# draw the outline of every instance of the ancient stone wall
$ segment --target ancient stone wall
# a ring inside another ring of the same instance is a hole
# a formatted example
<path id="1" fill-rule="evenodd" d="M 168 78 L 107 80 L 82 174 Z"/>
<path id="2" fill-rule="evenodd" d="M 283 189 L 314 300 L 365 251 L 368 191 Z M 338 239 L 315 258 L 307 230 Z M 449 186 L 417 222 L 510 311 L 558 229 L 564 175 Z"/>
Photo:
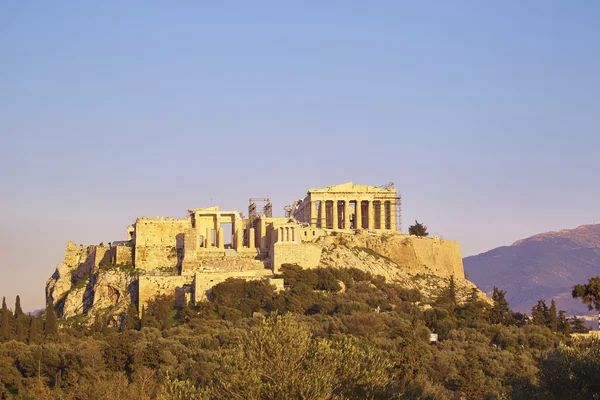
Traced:
<path id="1" fill-rule="evenodd" d="M 120 245 L 114 247 L 115 254 L 114 263 L 118 265 L 133 265 L 133 247 Z"/>
<path id="2" fill-rule="evenodd" d="M 135 254 L 134 261 L 136 269 L 147 271 L 163 271 L 175 270 L 180 263 L 183 257 L 184 237 L 184 232 L 191 227 L 191 218 L 186 218 L 182 219 L 162 218 L 155 219 L 147 218 L 137 218 L 135 226 Z"/>
<path id="3" fill-rule="evenodd" d="M 163 276 L 143 275 L 139 277 L 138 306 L 140 311 L 143 307 L 147 307 L 149 301 L 154 298 L 160 295 L 175 295 L 176 289 L 185 285 L 191 285 L 193 281 L 193 276 Z"/>
<path id="4" fill-rule="evenodd" d="M 410 273 L 415 274 L 429 274 L 447 278 L 453 275 L 459 279 L 464 279 L 464 272 L 461 251 L 459 243 L 452 241 L 398 234 L 394 233 L 381 235 L 363 233 L 355 235 L 344 235 L 337 238 L 327 238 L 331 242 L 337 240 L 344 246 L 371 249 L 377 253 L 387 257 Z"/>
<path id="5" fill-rule="evenodd" d="M 310 243 L 303 243 L 299 244 L 295 243 L 284 243 L 275 243 L 272 247 L 272 266 L 274 273 L 277 273 L 282 264 L 297 264 L 304 268 L 315 268 L 319 265 L 322 251 L 322 247 L 316 244 Z"/>

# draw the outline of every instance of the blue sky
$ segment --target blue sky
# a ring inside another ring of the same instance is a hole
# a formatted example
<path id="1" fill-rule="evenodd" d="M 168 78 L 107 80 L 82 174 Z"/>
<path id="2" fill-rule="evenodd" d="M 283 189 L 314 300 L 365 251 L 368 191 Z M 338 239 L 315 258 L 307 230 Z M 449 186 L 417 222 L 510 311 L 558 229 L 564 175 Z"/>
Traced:
<path id="1" fill-rule="evenodd" d="M 67 240 L 90 245 L 125 238 L 125 227 L 139 216 L 184 216 L 186 209 L 216 204 L 245 212 L 248 197 L 271 197 L 276 214 L 308 189 L 346 182 L 380 185 L 393 181 L 403 196 L 403 229 L 417 218 L 444 238 L 460 241 L 465 255 L 476 254 L 536 233 L 600 221 L 598 170 L 600 102 L 600 3 L 595 1 L 411 2 L 271 2 L 100 2 L 67 2 L 53 3 L 3 2 L 0 6 L 0 264 L 0 292 L 11 304 L 18 293 L 27 309 L 42 307 L 44 283 L 61 260 Z"/>

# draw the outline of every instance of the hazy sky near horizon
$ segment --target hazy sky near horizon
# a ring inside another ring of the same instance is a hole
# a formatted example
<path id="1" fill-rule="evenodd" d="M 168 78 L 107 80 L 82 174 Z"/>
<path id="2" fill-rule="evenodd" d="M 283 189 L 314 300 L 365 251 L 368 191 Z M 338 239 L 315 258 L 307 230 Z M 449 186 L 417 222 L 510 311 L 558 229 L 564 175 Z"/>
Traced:
<path id="1" fill-rule="evenodd" d="M 125 239 L 125 228 L 139 216 L 185 216 L 185 209 L 214 205 L 246 212 L 248 197 L 271 197 L 276 214 L 283 215 L 283 206 L 304 195 L 308 189 L 347 182 L 382 185 L 392 180 L 403 197 L 403 231 L 416 219 L 425 223 L 431 232 L 461 243 L 465 257 L 544 231 L 571 228 L 600 219 L 598 172 L 600 101 L 600 2 L 575 2 L 554 1 L 288 2 L 5 2 L 0 3 L 0 292 L 12 306 L 18 293 L 26 310 L 43 307 L 45 283 L 61 260 L 68 240 L 87 245 Z"/>

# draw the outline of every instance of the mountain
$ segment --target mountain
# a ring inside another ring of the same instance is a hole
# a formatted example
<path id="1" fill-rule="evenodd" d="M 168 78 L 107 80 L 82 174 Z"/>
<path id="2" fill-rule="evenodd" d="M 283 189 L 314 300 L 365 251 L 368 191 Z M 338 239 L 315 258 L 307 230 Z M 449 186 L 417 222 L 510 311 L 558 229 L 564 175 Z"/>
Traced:
<path id="1" fill-rule="evenodd" d="M 572 285 L 586 283 L 589 278 L 600 275 L 600 224 L 580 226 L 574 229 L 567 229 L 556 232 L 547 232 L 517 241 L 511 245 L 500 247 L 478 255 L 464 258 L 464 268 L 469 280 L 475 283 L 486 293 L 492 292 L 494 286 L 506 291 L 506 298 L 514 310 L 529 313 L 538 300 L 545 299 L 549 305 L 551 298 L 555 299 L 558 308 L 566 311 L 570 315 L 574 314 L 581 315 L 590 313 L 580 301 L 571 297 Z"/>

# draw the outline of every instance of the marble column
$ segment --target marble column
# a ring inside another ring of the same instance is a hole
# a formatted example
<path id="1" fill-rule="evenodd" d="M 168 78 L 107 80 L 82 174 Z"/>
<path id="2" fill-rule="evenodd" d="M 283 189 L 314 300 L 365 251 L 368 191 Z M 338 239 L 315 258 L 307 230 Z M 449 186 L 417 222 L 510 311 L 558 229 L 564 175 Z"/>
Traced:
<path id="1" fill-rule="evenodd" d="M 397 230 L 395 212 L 395 201 L 393 200 L 391 201 L 390 202 L 390 213 L 391 225 L 391 229 L 392 231 L 396 231 Z"/>
<path id="2" fill-rule="evenodd" d="M 326 228 L 326 201 L 322 200 L 320 202 L 320 211 L 319 209 L 320 215 L 320 228 Z"/>
<path id="3" fill-rule="evenodd" d="M 349 201 L 347 199 L 345 200 L 344 201 L 344 229 L 350 229 L 350 219 L 351 209 Z"/>
<path id="4" fill-rule="evenodd" d="M 259 227 L 260 231 L 259 236 L 259 240 L 260 248 L 263 249 L 267 248 L 266 239 L 267 239 L 266 234 L 266 224 L 265 217 L 261 216 L 259 220 Z"/>
<path id="5" fill-rule="evenodd" d="M 382 230 L 386 229 L 386 225 L 385 220 L 386 222 L 385 215 L 385 203 L 386 202 L 382 201 L 380 203 L 380 229 L 382 229 Z"/>
<path id="6" fill-rule="evenodd" d="M 249 231 L 249 247 L 250 249 L 254 249 L 255 247 L 255 230 L 254 228 L 250 228 Z"/>
<path id="7" fill-rule="evenodd" d="M 312 227 L 316 227 L 317 225 L 318 217 L 317 212 L 316 201 L 311 200 L 310 203 L 310 226 Z"/>
<path id="8" fill-rule="evenodd" d="M 374 207 L 374 203 L 371 199 L 371 201 L 368 201 L 368 229 L 370 230 L 374 230 L 375 228 L 375 216 Z"/>
<path id="9" fill-rule="evenodd" d="M 333 228 L 334 230 L 338 230 L 339 229 L 338 212 L 338 202 L 339 201 L 335 200 L 333 202 Z"/>
<path id="10" fill-rule="evenodd" d="M 206 235 L 204 239 L 204 247 L 206 248 L 210 248 L 211 246 L 211 230 L 210 228 L 206 228 Z"/>
<path id="11" fill-rule="evenodd" d="M 237 228 L 235 232 L 235 237 L 236 249 L 239 249 L 243 247 L 243 239 L 242 230 L 238 228 Z"/>
<path id="12" fill-rule="evenodd" d="M 224 232 L 222 228 L 218 229 L 218 248 L 220 249 L 224 249 Z"/>
<path id="13" fill-rule="evenodd" d="M 361 204 L 361 200 L 357 200 L 356 202 L 355 215 L 355 229 L 362 229 L 362 215 Z"/>

